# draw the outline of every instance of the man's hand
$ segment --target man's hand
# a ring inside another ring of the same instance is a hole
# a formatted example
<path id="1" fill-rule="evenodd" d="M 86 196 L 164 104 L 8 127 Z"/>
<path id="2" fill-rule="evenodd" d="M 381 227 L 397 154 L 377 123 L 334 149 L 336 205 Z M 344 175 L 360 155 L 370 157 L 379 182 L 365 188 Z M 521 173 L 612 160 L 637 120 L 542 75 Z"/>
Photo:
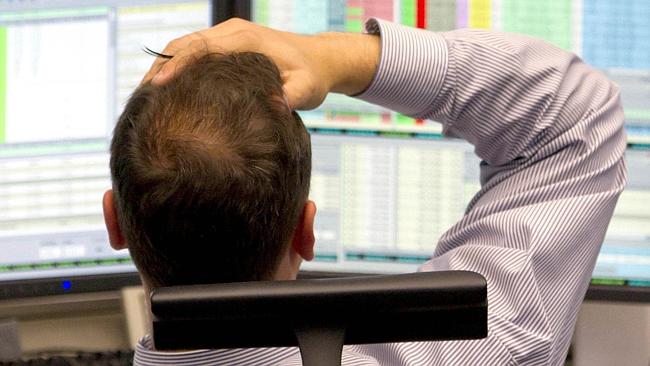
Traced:
<path id="1" fill-rule="evenodd" d="M 380 42 L 378 36 L 340 33 L 324 33 L 313 36 L 295 34 L 275 30 L 239 19 L 232 19 L 211 28 L 190 34 L 170 42 L 162 53 L 173 56 L 171 59 L 158 58 L 144 78 L 143 83 L 150 80 L 154 84 L 162 84 L 168 81 L 191 60 L 207 53 L 252 52 L 263 53 L 274 61 L 280 70 L 288 102 L 292 109 L 310 109 L 318 107 L 329 92 L 337 92 L 352 95 L 360 93 L 367 87 L 375 73 L 379 59 Z"/>

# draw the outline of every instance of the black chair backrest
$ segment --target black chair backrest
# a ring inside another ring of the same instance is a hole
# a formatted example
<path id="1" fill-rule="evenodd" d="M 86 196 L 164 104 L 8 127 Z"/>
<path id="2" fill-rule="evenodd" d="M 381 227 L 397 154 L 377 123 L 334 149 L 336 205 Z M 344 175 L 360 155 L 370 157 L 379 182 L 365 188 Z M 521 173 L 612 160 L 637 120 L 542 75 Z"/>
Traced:
<path id="1" fill-rule="evenodd" d="M 157 288 L 151 294 L 154 341 L 158 350 L 213 348 L 240 348 L 300 346 L 304 365 L 340 364 L 342 344 L 357 344 L 485 338 L 487 334 L 487 283 L 481 275 L 464 271 L 445 271 L 392 275 L 287 281 L 269 281 Z"/>

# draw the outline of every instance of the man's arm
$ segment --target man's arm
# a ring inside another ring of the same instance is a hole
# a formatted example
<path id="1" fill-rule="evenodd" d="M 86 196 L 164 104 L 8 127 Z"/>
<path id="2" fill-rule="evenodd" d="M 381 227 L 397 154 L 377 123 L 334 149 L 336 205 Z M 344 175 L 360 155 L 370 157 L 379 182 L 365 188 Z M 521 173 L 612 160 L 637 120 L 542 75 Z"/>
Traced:
<path id="1" fill-rule="evenodd" d="M 539 41 L 517 35 L 471 30 L 464 30 L 435 34 L 383 22 L 369 21 L 370 32 L 381 32 L 382 56 L 376 78 L 360 98 L 420 118 L 429 118 L 443 122 L 445 135 L 462 138 L 472 143 L 481 160 L 481 189 L 471 202 L 465 216 L 440 239 L 433 258 L 421 270 L 462 269 L 476 271 L 488 279 L 489 339 L 480 341 L 435 343 L 431 352 L 437 356 L 433 364 L 563 364 L 578 311 L 588 285 L 595 261 L 618 196 L 624 187 L 626 176 L 623 158 L 626 144 L 618 89 L 603 75 L 581 62 L 576 56 Z M 492 362 L 486 362 L 486 357 L 498 357 Z"/>
<path id="2" fill-rule="evenodd" d="M 359 97 L 416 117 L 441 120 L 446 135 L 464 138 L 472 144 L 484 162 L 481 168 L 482 188 L 470 204 L 465 216 L 441 238 L 433 259 L 425 264 L 422 270 L 464 269 L 479 272 L 488 279 L 489 315 L 489 336 L 486 340 L 429 343 L 426 347 L 380 348 L 373 355 L 379 359 L 386 354 L 390 363 L 412 364 L 414 351 L 427 364 L 455 365 L 562 364 L 575 319 L 618 195 L 625 184 L 623 116 L 616 88 L 601 74 L 588 67 L 573 55 L 529 38 L 481 31 L 458 31 L 440 34 L 383 23 L 370 23 L 371 31 L 381 30 L 381 58 L 377 36 L 337 34 L 303 36 L 277 31 L 237 20 L 173 41 L 164 52 L 175 55 L 169 64 L 156 63 L 145 79 L 150 79 L 163 68 L 153 83 L 163 83 L 194 54 L 217 51 L 257 51 L 269 55 L 284 73 L 286 94 L 293 109 L 316 107 L 330 90 L 354 94 L 367 88 Z"/>

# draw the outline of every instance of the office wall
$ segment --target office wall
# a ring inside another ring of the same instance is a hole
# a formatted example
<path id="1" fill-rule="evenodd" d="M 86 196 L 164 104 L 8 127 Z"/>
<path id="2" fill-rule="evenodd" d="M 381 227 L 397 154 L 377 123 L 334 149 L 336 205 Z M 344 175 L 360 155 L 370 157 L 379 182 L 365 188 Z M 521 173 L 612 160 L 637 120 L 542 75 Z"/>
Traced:
<path id="1" fill-rule="evenodd" d="M 575 366 L 650 366 L 650 305 L 623 303 L 595 302 L 585 302 L 582 307 L 579 317 L 574 338 L 573 358 Z"/>

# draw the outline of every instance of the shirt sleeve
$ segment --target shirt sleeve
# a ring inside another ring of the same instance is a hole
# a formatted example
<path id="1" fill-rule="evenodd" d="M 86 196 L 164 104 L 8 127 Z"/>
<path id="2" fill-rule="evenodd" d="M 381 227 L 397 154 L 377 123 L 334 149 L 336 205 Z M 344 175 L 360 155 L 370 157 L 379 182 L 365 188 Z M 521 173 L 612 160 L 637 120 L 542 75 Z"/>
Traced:
<path id="1" fill-rule="evenodd" d="M 461 138 L 471 143 L 481 160 L 481 189 L 471 201 L 463 218 L 441 237 L 431 260 L 422 266 L 420 270 L 472 270 L 486 277 L 488 285 L 488 339 L 473 341 L 437 342 L 427 345 L 429 364 L 452 365 L 496 364 L 503 365 L 563 365 L 578 312 L 617 199 L 625 184 L 626 174 L 623 157 L 626 145 L 619 91 L 604 75 L 586 65 L 576 56 L 539 40 L 517 35 L 479 30 L 462 30 L 440 33 L 414 29 L 378 20 L 367 22 L 367 31 L 381 34 L 381 57 L 377 73 L 370 86 L 358 98 L 419 118 L 431 119 L 442 122 L 444 135 Z M 409 351 L 399 356 L 408 365 Z"/>

